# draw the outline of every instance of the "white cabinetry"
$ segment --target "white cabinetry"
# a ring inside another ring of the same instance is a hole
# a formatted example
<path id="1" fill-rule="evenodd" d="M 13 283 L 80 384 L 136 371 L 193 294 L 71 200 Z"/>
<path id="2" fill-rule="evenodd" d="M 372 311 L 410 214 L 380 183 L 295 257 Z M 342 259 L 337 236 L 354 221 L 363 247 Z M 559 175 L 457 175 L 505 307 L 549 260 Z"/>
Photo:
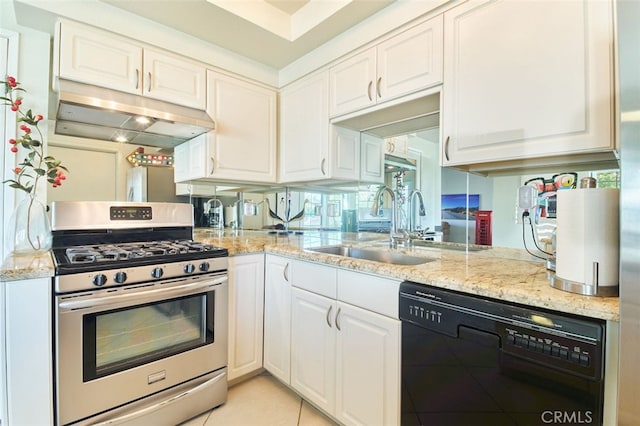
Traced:
<path id="1" fill-rule="evenodd" d="M 2 425 L 51 425 L 56 423 L 53 414 L 54 397 L 53 390 L 53 361 L 52 356 L 53 344 L 52 335 L 53 323 L 51 278 L 39 278 L 18 281 L 0 282 L 4 288 L 5 304 L 1 307 L 5 327 L 3 344 L 6 349 L 5 359 L 6 363 L 6 394 L 7 410 Z"/>
<path id="2" fill-rule="evenodd" d="M 283 183 L 309 181 L 326 179 L 330 176 L 329 149 L 328 70 L 305 78 L 286 87 L 281 92 L 281 110 L 280 121 L 281 125 L 280 144 L 280 170 L 279 181 Z"/>
<path id="3" fill-rule="evenodd" d="M 335 414 L 336 371 L 336 337 L 335 326 L 336 300 L 293 287 L 292 292 L 292 300 L 291 359 L 292 363 L 291 374 L 291 386 L 302 395 L 329 414 Z"/>
<path id="4" fill-rule="evenodd" d="M 351 425 L 381 424 L 390 425 L 399 424 L 400 378 L 400 324 L 397 304 L 399 283 L 395 281 L 301 261 L 291 261 L 292 302 L 291 331 L 291 386 L 306 398 L 344 424 Z"/>
<path id="5" fill-rule="evenodd" d="M 384 184 L 384 161 L 383 140 L 368 134 L 362 132 L 361 136 L 360 161 L 360 181 L 364 182 Z"/>
<path id="6" fill-rule="evenodd" d="M 281 116 L 280 169 L 279 182 L 284 183 L 319 181 L 371 181 L 371 173 L 376 174 L 375 181 L 382 172 L 381 166 L 383 159 L 381 150 L 375 150 L 373 145 L 367 146 L 366 156 L 362 157 L 361 149 L 362 145 L 360 133 L 349 128 L 329 124 L 328 109 L 328 73 L 325 71 L 299 81 L 284 89 L 281 95 Z M 364 162 L 367 173 L 362 174 Z"/>
<path id="7" fill-rule="evenodd" d="M 336 116 L 399 97 L 438 84 L 442 82 L 442 15 L 411 28 L 371 48 L 332 67 L 330 71 L 330 115 Z"/>
<path id="8" fill-rule="evenodd" d="M 384 146 L 385 154 L 388 154 L 402 157 L 406 157 L 408 150 L 408 138 L 405 134 L 400 136 L 392 137 L 384 139 Z"/>
<path id="9" fill-rule="evenodd" d="M 612 75 L 612 3 L 607 1 L 518 2 L 500 0 L 467 2 L 445 12 L 443 111 L 443 150 L 442 165 L 471 165 L 478 163 L 611 151 L 614 147 L 612 123 L 613 84 Z"/>
<path id="10" fill-rule="evenodd" d="M 58 22 L 57 33 L 57 52 L 55 70 L 58 77 L 167 101 L 181 105 L 202 109 L 206 107 L 206 75 L 204 66 L 188 59 L 139 44 L 134 41 L 105 31 L 68 21 Z"/>
<path id="11" fill-rule="evenodd" d="M 249 255 L 229 257 L 229 324 L 228 347 L 228 379 L 232 380 L 258 370 L 262 367 L 263 351 L 263 324 L 264 302 L 264 253 Z"/>
<path id="12" fill-rule="evenodd" d="M 289 280 L 290 266 L 290 260 L 285 258 L 266 254 L 265 269 L 264 330 L 264 368 L 287 385 L 290 383 L 290 355 L 291 301 L 291 289 Z"/>
<path id="13" fill-rule="evenodd" d="M 272 183 L 276 182 L 276 122 L 276 94 L 274 90 L 220 73 L 207 71 L 208 83 L 207 111 L 215 119 L 216 130 L 197 137 L 175 148 L 174 152 L 175 164 L 175 182 L 181 182 L 198 179 L 207 179 L 219 181 Z"/>

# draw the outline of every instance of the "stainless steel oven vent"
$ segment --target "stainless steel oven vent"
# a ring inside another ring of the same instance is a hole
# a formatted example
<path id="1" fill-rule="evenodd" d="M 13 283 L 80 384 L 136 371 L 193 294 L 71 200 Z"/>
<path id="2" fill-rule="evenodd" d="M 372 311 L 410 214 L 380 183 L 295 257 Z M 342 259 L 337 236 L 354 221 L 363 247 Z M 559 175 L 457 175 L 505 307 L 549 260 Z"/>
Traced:
<path id="1" fill-rule="evenodd" d="M 185 141 L 214 129 L 216 124 L 205 111 L 104 88 L 61 79 L 58 82 L 59 87 L 56 118 L 55 133 L 64 135 L 120 142 L 126 142 L 140 145 L 171 148 Z"/>

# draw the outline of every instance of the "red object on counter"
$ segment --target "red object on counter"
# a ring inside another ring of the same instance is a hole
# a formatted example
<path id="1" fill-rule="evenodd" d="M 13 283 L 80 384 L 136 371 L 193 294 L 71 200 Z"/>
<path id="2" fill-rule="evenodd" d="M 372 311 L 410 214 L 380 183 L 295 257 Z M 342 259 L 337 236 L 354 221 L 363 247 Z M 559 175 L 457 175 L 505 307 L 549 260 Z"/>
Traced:
<path id="1" fill-rule="evenodd" d="M 479 210 L 476 215 L 475 224 L 475 245 L 492 245 L 492 236 L 491 219 L 492 211 L 486 210 Z"/>

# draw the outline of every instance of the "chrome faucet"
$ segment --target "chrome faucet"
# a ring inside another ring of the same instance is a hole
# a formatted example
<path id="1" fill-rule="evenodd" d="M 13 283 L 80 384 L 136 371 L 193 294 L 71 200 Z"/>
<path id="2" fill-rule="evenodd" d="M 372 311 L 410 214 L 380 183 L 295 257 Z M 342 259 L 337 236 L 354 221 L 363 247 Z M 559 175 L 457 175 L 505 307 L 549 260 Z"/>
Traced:
<path id="1" fill-rule="evenodd" d="M 408 198 L 409 220 L 408 231 L 413 232 L 417 229 L 415 229 L 413 210 L 413 200 L 414 196 L 418 195 L 419 207 L 419 216 L 426 217 L 426 213 L 424 205 L 423 197 L 421 191 L 415 188 L 410 194 Z"/>
<path id="2" fill-rule="evenodd" d="M 390 248 L 394 248 L 397 247 L 398 236 L 397 223 L 396 198 L 395 193 L 388 186 L 382 185 L 374 195 L 374 201 L 370 212 L 372 216 L 377 216 L 379 208 L 381 196 L 385 190 L 390 196 L 392 204 L 391 211 L 390 237 L 389 242 Z"/>

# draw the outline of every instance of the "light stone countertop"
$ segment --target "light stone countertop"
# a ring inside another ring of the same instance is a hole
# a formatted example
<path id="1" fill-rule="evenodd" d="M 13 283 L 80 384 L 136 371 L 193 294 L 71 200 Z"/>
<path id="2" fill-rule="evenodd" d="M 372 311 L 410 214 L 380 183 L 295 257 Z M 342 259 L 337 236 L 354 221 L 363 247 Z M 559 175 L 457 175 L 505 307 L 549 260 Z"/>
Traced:
<path id="1" fill-rule="evenodd" d="M 259 252 L 271 253 L 397 279 L 410 281 L 521 304 L 612 321 L 619 321 L 619 298 L 586 296 L 558 290 L 549 285 L 548 273 L 543 262 L 533 258 L 523 250 L 503 248 L 483 248 L 477 251 L 466 251 L 461 245 L 436 243 L 431 247 L 418 247 L 395 249 L 402 253 L 434 259 L 430 262 L 413 266 L 395 265 L 307 251 L 305 249 L 319 246 L 341 244 L 378 250 L 389 250 L 386 235 L 380 234 L 325 232 L 306 232 L 302 235 L 270 235 L 264 231 L 216 231 L 197 228 L 194 239 L 228 248 L 230 256 Z"/>
<path id="2" fill-rule="evenodd" d="M 270 234 L 266 231 L 220 231 L 205 228 L 194 230 L 194 240 L 227 248 L 231 256 L 262 252 L 271 253 L 397 279 L 406 280 L 522 304 L 612 321 L 619 321 L 619 298 L 585 296 L 562 291 L 550 287 L 546 268 L 542 262 L 534 260 L 523 250 L 499 248 L 488 248 L 475 251 L 460 250 L 460 245 L 434 243 L 432 247 L 419 247 L 397 249 L 397 251 L 415 256 L 427 257 L 435 260 L 420 265 L 410 266 L 396 265 L 305 251 L 312 247 L 341 244 L 380 250 L 388 250 L 387 236 L 383 234 L 324 232 L 310 231 L 301 235 L 291 234 Z M 0 268 L 0 281 L 11 281 L 54 276 L 54 264 L 49 252 L 35 256 L 7 256 Z"/>
<path id="3" fill-rule="evenodd" d="M 4 259 L 0 269 L 0 281 L 4 282 L 31 279 L 52 277 L 55 271 L 55 267 L 50 252 L 46 252 L 34 255 L 15 255 L 11 254 Z"/>

